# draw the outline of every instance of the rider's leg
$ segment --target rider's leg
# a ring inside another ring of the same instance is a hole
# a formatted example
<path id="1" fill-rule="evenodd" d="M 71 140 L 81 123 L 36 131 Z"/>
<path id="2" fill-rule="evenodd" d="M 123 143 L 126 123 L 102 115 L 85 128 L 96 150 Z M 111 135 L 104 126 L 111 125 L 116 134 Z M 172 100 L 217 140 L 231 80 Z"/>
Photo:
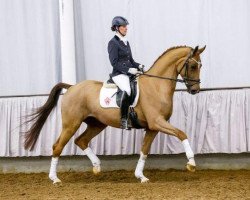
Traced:
<path id="1" fill-rule="evenodd" d="M 131 94 L 130 81 L 129 76 L 128 76 L 124 74 L 121 74 L 113 77 L 112 78 L 115 83 L 122 91 L 126 91 L 129 97 Z"/>
<path id="2" fill-rule="evenodd" d="M 126 91 L 122 91 L 121 102 L 121 107 L 120 105 L 121 113 L 121 128 L 123 129 L 127 129 L 127 130 L 129 129 L 128 124 L 128 114 L 129 100 L 129 96 L 128 96 Z"/>
<path id="3" fill-rule="evenodd" d="M 128 124 L 128 113 L 129 101 L 129 97 L 131 93 L 130 82 L 129 78 L 127 75 L 121 74 L 122 75 L 118 75 L 112 78 L 113 80 L 120 89 L 122 90 L 121 103 L 120 110 L 121 108 L 121 128 L 124 129 L 129 129 Z"/>

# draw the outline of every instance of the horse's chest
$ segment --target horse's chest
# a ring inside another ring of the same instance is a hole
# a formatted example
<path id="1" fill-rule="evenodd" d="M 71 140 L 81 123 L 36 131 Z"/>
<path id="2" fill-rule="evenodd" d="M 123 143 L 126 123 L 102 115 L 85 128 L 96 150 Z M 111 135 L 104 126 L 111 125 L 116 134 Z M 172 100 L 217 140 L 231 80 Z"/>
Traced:
<path id="1" fill-rule="evenodd" d="M 172 101 L 164 101 L 160 103 L 160 108 L 161 112 L 165 119 L 169 119 L 172 114 L 173 106 Z"/>

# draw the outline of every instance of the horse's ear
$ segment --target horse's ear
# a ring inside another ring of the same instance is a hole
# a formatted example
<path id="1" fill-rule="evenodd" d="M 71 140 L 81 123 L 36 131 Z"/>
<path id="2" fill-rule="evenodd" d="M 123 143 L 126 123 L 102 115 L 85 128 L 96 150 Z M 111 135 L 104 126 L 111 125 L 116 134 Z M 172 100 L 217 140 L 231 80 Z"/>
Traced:
<path id="1" fill-rule="evenodd" d="M 199 46 L 196 46 L 193 51 L 192 53 L 191 51 L 191 56 L 194 56 L 197 52 L 199 48 Z"/>
<path id="2" fill-rule="evenodd" d="M 199 48 L 199 46 L 196 46 L 193 51 L 192 53 L 193 57 L 197 52 Z"/>
<path id="3" fill-rule="evenodd" d="M 197 53 L 200 54 L 205 50 L 206 46 L 206 45 L 202 48 L 198 49 Z"/>

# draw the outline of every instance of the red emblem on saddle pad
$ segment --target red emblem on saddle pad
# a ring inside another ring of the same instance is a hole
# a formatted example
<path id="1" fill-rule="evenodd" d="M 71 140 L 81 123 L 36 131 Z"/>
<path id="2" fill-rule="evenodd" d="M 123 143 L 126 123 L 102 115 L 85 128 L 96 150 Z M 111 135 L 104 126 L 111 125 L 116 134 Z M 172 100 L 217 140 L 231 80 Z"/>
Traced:
<path id="1" fill-rule="evenodd" d="M 108 96 L 106 99 L 105 97 L 105 101 L 104 99 L 106 105 L 109 105 L 111 100 Z"/>

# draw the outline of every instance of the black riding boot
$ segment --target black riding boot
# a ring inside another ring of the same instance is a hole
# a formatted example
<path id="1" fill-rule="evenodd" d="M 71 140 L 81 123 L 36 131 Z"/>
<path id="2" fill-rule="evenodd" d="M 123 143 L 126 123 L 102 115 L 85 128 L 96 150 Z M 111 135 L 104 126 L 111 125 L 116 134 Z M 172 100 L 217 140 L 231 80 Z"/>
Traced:
<path id="1" fill-rule="evenodd" d="M 129 97 L 126 91 L 122 91 L 121 100 L 121 104 L 120 108 L 121 110 L 121 128 L 124 129 L 128 130 L 131 129 L 128 125 L 128 113 L 129 101 Z"/>

